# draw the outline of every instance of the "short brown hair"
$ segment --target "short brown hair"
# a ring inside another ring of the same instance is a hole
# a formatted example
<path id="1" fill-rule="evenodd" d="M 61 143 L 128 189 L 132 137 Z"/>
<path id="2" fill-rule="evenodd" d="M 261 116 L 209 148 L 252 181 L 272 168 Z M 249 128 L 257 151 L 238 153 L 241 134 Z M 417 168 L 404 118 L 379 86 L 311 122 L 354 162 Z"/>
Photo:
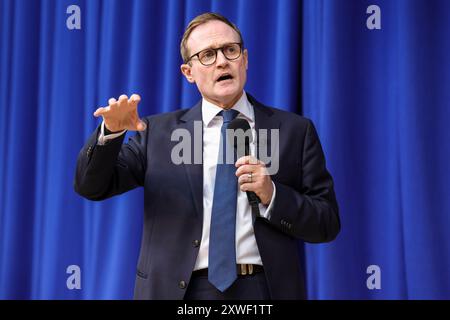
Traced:
<path id="1" fill-rule="evenodd" d="M 187 41 L 190 35 L 195 28 L 200 25 L 210 21 L 216 20 L 221 21 L 228 25 L 232 28 L 238 33 L 242 47 L 244 46 L 243 38 L 240 31 L 237 26 L 222 15 L 216 13 L 208 12 L 209 13 L 204 13 L 196 17 L 190 22 L 185 31 L 182 38 L 180 45 L 180 49 L 182 58 L 185 64 L 187 63 L 189 58 L 189 51 L 187 47 Z"/>

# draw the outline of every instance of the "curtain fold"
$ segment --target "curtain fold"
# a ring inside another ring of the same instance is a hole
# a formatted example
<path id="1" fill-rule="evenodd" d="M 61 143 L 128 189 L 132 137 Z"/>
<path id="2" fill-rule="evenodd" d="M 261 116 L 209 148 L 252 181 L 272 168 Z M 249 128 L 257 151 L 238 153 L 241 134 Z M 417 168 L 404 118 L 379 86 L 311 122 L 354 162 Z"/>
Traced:
<path id="1" fill-rule="evenodd" d="M 303 114 L 315 122 L 321 137 L 330 170 L 334 176 L 342 221 L 342 231 L 337 240 L 331 244 L 306 246 L 309 297 L 316 299 L 450 299 L 450 257 L 448 229 L 450 225 L 450 199 L 447 186 L 450 176 L 448 165 L 450 157 L 449 140 L 450 136 L 445 124 L 449 119 L 450 102 L 448 89 L 450 64 L 447 58 L 450 44 L 450 21 L 445 18 L 450 6 L 448 1 L 345 1 L 312 1 L 304 1 L 303 30 Z M 376 3 L 381 11 L 381 30 L 366 29 L 367 7 Z M 372 265 L 378 265 L 381 273 L 381 290 L 369 290 L 366 285 L 367 268 Z"/>

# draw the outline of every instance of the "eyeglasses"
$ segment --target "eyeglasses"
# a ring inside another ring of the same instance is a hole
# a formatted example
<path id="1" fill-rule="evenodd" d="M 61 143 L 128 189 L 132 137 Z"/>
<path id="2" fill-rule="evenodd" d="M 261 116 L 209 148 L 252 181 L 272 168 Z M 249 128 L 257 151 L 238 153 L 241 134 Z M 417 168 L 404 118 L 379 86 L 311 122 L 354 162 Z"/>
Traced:
<path id="1" fill-rule="evenodd" d="M 230 43 L 218 48 L 209 48 L 201 51 L 191 56 L 186 62 L 187 64 L 192 58 L 197 57 L 201 64 L 205 66 L 209 66 L 215 63 L 217 58 L 217 53 L 220 49 L 227 60 L 235 60 L 239 58 L 242 52 L 242 43 Z"/>

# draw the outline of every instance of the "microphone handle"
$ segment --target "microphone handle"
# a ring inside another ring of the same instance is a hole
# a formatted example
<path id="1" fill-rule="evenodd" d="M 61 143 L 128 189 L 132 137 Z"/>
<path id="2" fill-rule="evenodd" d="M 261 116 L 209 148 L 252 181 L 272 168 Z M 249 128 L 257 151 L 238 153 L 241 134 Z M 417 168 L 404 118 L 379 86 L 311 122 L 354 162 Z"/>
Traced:
<path id="1" fill-rule="evenodd" d="M 247 197 L 250 204 L 251 205 L 257 204 L 261 202 L 260 198 L 252 191 L 246 191 Z M 246 156 L 250 155 L 249 144 L 249 142 L 246 137 L 245 140 L 245 154 Z"/>
<path id="2" fill-rule="evenodd" d="M 261 202 L 260 198 L 254 193 L 256 192 L 250 191 L 246 191 L 247 197 L 250 204 L 256 203 L 257 204 Z"/>

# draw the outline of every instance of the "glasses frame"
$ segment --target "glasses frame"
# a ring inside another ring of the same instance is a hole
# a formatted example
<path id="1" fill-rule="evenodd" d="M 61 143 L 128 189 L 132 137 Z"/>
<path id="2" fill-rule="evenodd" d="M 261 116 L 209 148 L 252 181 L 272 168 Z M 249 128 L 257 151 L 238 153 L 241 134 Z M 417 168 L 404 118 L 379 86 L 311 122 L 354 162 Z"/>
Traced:
<path id="1" fill-rule="evenodd" d="M 206 66 L 210 66 L 214 64 L 217 60 L 218 49 L 219 50 L 220 50 L 224 56 L 228 61 L 232 61 L 236 60 L 241 57 L 243 50 L 242 46 L 242 42 L 230 42 L 232 43 L 227 43 L 222 46 L 218 48 L 207 48 L 200 51 L 196 53 L 189 57 L 189 58 L 186 62 L 186 64 L 190 62 L 194 57 L 197 57 L 197 59 L 202 65 Z M 235 44 L 239 45 L 239 54 L 236 58 L 232 59 L 227 58 L 223 50 L 226 46 L 232 45 L 235 45 Z M 214 50 L 215 52 L 215 57 L 213 62 L 209 64 L 205 64 L 200 60 L 199 55 L 203 52 L 208 50 Z"/>

